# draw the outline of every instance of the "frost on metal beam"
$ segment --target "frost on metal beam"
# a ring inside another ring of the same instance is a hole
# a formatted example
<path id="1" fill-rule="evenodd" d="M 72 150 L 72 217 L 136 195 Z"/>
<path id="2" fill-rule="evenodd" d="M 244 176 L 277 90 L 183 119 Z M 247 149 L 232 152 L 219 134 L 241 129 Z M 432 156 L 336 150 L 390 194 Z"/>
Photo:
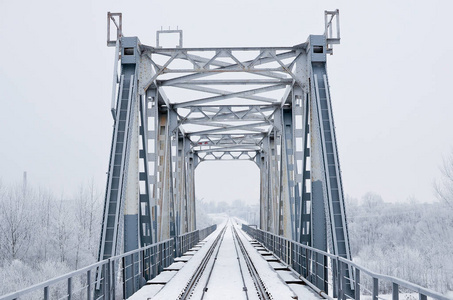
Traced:
<path id="1" fill-rule="evenodd" d="M 340 44 L 340 30 L 339 15 L 339 11 L 338 9 L 334 11 L 325 11 L 325 30 L 324 35 L 326 36 L 327 46 L 327 53 L 332 54 L 333 54 L 333 45 L 336 44 Z"/>
<path id="2" fill-rule="evenodd" d="M 107 46 L 112 47 L 116 45 L 117 41 L 119 41 L 122 36 L 122 13 L 114 13 L 108 12 L 107 15 Z M 116 28 L 116 39 L 111 39 L 111 33 L 112 35 L 111 29 L 114 27 L 110 25 L 113 24 Z"/>

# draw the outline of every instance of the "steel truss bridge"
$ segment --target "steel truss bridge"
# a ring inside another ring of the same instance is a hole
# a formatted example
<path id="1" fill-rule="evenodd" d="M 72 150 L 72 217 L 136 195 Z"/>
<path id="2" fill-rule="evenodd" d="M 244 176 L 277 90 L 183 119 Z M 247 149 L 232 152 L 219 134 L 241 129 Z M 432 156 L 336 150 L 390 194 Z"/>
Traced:
<path id="1" fill-rule="evenodd" d="M 217 257 L 229 228 L 215 226 L 201 230 L 196 229 L 194 174 L 196 167 L 204 161 L 249 160 L 256 164 L 260 173 L 260 222 L 257 228 L 229 224 L 233 241 L 246 293 L 245 276 L 251 276 L 260 299 L 279 298 L 269 294 L 270 286 L 260 277 L 259 264 L 248 242 L 264 255 L 271 255 L 321 298 L 359 299 L 363 293 L 377 299 L 380 286 L 389 285 L 395 300 L 403 290 L 417 293 L 420 299 L 448 299 L 442 295 L 396 278 L 374 273 L 352 262 L 351 258 L 342 183 L 326 64 L 327 55 L 333 53 L 333 45 L 340 43 L 339 14 L 337 10 L 325 12 L 325 34 L 309 36 L 306 42 L 286 47 L 183 48 L 182 30 L 162 30 L 157 33 L 156 46 L 143 45 L 137 37 L 125 37 L 122 33 L 122 14 L 108 13 L 108 46 L 115 47 L 115 53 L 111 110 L 114 123 L 98 263 L 24 290 L 0 298 L 5 299 L 27 299 L 29 293 L 37 293 L 48 299 L 109 299 L 134 297 L 163 271 L 171 271 L 174 263 L 185 262 L 180 257 L 194 256 L 203 248 L 206 254 L 177 298 L 188 299 L 194 293 L 190 288 L 203 280 L 203 272 L 214 269 L 211 257 Z M 160 34 L 180 34 L 179 45 L 168 49 L 160 46 Z"/>

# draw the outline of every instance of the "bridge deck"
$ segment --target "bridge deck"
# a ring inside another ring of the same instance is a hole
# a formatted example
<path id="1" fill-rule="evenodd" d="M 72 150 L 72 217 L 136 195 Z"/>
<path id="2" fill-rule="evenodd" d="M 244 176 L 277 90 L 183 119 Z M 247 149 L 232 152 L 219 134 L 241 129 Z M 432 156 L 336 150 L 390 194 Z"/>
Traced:
<path id="1" fill-rule="evenodd" d="M 256 299 L 319 299 L 320 297 L 303 284 L 296 274 L 291 271 L 273 255 L 243 232 L 233 220 L 229 220 L 203 241 L 179 258 L 159 275 L 147 283 L 144 287 L 129 298 L 133 300 L 144 299 Z"/>

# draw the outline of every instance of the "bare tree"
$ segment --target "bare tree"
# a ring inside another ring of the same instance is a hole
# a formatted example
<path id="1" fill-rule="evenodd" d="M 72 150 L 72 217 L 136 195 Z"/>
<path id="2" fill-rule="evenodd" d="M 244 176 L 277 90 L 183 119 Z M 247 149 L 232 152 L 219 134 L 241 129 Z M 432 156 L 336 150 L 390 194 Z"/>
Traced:
<path id="1" fill-rule="evenodd" d="M 436 197 L 450 206 L 453 207 L 453 149 L 447 158 L 443 157 L 443 163 L 440 169 L 442 176 L 441 180 L 439 180 L 434 183 L 434 186 Z"/>
<path id="2" fill-rule="evenodd" d="M 74 225 L 76 229 L 76 237 L 77 241 L 76 246 L 75 268 L 77 269 L 79 265 L 81 252 L 85 252 L 90 254 L 94 257 L 96 257 L 97 251 L 97 238 L 99 234 L 101 215 L 102 217 L 101 204 L 99 194 L 96 190 L 93 179 L 87 184 L 81 185 L 78 192 L 75 197 L 74 202 L 75 206 L 74 213 L 75 221 Z"/>
<path id="3" fill-rule="evenodd" d="M 6 188 L 0 185 L 0 221 L 0 242 L 1 244 L 0 249 L 2 253 L 1 257 L 9 260 L 20 259 L 26 255 L 31 242 L 32 234 L 32 230 L 34 226 L 33 207 L 33 199 L 32 194 L 29 189 L 25 189 L 20 186 Z"/>
<path id="4" fill-rule="evenodd" d="M 53 234 L 56 240 L 60 262 L 66 262 L 68 257 L 67 256 L 71 250 L 71 239 L 73 236 L 73 214 L 70 209 L 70 200 L 68 200 L 62 195 L 57 206 L 53 216 L 55 222 L 53 226 L 54 232 Z"/>
<path id="5" fill-rule="evenodd" d="M 367 192 L 366 194 L 362 196 L 362 204 L 365 208 L 365 209 L 369 211 L 373 211 L 384 203 L 383 199 L 382 198 L 379 194 L 372 192 Z"/>
<path id="6" fill-rule="evenodd" d="M 102 200 L 93 180 L 82 186 L 77 194 L 73 195 L 56 197 L 51 191 L 43 188 L 34 189 L 21 184 L 11 185 L 3 185 L 0 180 L 0 278 L 8 279 L 0 285 L 0 294 L 24 288 L 40 280 L 50 278 L 96 261 L 98 239 L 100 232 L 102 216 Z"/>

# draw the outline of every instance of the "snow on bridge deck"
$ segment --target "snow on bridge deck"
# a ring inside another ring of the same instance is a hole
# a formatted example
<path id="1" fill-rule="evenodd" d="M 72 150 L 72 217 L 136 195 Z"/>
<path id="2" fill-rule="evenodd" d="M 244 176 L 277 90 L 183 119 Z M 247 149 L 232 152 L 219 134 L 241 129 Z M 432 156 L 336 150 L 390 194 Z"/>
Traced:
<path id="1" fill-rule="evenodd" d="M 147 282 L 145 286 L 128 299 L 134 300 L 153 299 L 232 299 L 260 299 L 256 283 L 247 265 L 246 259 L 239 246 L 241 242 L 250 262 L 256 270 L 267 293 L 272 299 L 319 299 L 321 297 L 305 286 L 296 273 L 292 272 L 273 255 L 243 232 L 235 222 L 229 220 L 204 240 L 181 257 L 176 259 L 174 263 L 153 279 Z M 212 254 L 210 259 L 206 261 L 206 266 L 191 292 L 186 292 L 188 284 L 192 281 L 194 274 L 211 250 Z"/>

